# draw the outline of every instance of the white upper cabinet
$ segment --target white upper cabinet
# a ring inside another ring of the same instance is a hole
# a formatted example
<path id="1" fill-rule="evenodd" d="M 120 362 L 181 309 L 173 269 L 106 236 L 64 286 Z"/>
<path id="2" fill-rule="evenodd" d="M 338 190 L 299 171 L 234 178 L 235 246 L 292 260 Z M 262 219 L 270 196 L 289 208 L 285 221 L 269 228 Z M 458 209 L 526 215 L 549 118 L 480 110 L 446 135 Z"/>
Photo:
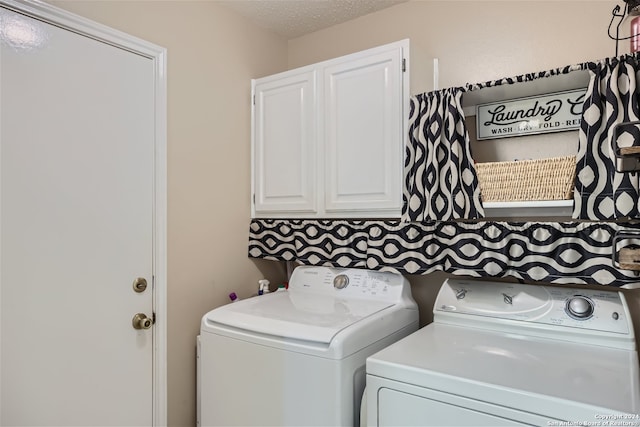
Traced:
<path id="1" fill-rule="evenodd" d="M 402 199 L 402 146 L 404 126 L 402 56 L 402 49 L 395 49 L 354 59 L 346 59 L 324 69 L 324 150 L 325 154 L 324 177 L 324 205 L 326 216 L 357 215 L 399 216 Z"/>
<path id="2" fill-rule="evenodd" d="M 254 81 L 253 134 L 252 154 L 253 160 L 254 209 L 256 213 L 283 212 L 294 212 L 298 215 L 316 215 L 318 198 L 316 180 L 317 139 L 317 121 L 316 70 L 305 70 L 296 72 L 282 74 L 276 77 Z"/>
<path id="3" fill-rule="evenodd" d="M 252 81 L 253 96 L 252 127 L 253 193 L 252 214 L 255 218 L 400 218 L 402 203 L 402 179 L 404 144 L 407 133 L 409 100 L 409 39 Z M 434 75 L 427 66 L 423 81 Z M 433 89 L 429 83 L 421 91 Z"/>

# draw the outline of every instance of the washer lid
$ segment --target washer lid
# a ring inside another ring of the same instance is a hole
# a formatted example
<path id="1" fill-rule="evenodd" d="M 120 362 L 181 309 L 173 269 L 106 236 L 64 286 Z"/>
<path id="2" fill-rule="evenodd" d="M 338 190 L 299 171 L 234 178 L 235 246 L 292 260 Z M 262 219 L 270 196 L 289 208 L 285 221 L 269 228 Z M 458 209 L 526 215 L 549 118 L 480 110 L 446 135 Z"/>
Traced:
<path id="1" fill-rule="evenodd" d="M 394 305 L 387 301 L 374 301 L 366 299 L 346 299 L 322 295 L 297 292 L 279 291 L 225 305 L 205 314 L 206 322 L 202 325 L 205 330 L 213 324 L 219 324 L 243 330 L 249 333 L 258 333 L 292 339 L 329 344 L 337 333 L 365 318 Z"/>

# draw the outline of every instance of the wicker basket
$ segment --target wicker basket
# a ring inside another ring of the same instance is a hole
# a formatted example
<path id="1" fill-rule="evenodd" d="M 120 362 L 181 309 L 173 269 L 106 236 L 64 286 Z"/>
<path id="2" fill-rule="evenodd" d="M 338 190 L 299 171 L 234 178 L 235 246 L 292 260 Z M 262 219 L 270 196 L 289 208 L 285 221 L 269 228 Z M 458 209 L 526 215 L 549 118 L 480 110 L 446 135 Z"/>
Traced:
<path id="1" fill-rule="evenodd" d="M 513 201 L 550 200 L 562 200 L 571 199 L 574 186 L 576 160 L 575 156 L 567 156 L 543 159 L 503 162 L 479 163 L 475 164 L 478 177 L 483 202 Z"/>

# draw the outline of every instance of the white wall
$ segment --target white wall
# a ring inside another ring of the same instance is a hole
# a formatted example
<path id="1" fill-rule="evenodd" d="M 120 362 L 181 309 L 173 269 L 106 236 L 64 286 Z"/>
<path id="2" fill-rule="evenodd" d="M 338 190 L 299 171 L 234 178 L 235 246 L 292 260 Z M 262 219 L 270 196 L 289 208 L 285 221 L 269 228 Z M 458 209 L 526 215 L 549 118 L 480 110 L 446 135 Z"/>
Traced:
<path id="1" fill-rule="evenodd" d="M 439 59 L 441 88 L 489 80 L 612 56 L 616 45 L 606 35 L 613 7 L 623 1 L 606 0 L 581 2 L 570 0 L 528 1 L 450 1 L 412 0 L 330 28 L 289 41 L 289 67 L 296 67 L 405 38 Z M 620 43 L 621 51 L 628 52 L 628 41 Z"/>

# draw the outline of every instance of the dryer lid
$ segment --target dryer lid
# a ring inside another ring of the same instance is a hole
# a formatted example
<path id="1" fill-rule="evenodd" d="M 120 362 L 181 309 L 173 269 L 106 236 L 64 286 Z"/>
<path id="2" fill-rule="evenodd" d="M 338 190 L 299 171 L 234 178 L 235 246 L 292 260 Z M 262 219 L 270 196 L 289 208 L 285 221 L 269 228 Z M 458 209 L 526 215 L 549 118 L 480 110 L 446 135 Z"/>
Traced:
<path id="1" fill-rule="evenodd" d="M 215 327 L 216 324 L 242 330 L 249 334 L 261 334 L 318 343 L 329 344 L 340 331 L 370 316 L 395 305 L 388 301 L 377 301 L 366 299 L 345 299 L 332 296 L 284 291 L 280 291 L 228 304 L 209 312 L 203 325 L 203 329 Z"/>
<path id="2" fill-rule="evenodd" d="M 585 422 L 597 422 L 593 414 L 609 414 L 614 410 L 636 415 L 640 409 L 640 373 L 637 352 L 628 350 L 535 337 L 520 334 L 441 324 L 433 322 L 403 340 L 391 345 L 367 359 L 367 374 L 481 401 L 556 418 Z"/>

